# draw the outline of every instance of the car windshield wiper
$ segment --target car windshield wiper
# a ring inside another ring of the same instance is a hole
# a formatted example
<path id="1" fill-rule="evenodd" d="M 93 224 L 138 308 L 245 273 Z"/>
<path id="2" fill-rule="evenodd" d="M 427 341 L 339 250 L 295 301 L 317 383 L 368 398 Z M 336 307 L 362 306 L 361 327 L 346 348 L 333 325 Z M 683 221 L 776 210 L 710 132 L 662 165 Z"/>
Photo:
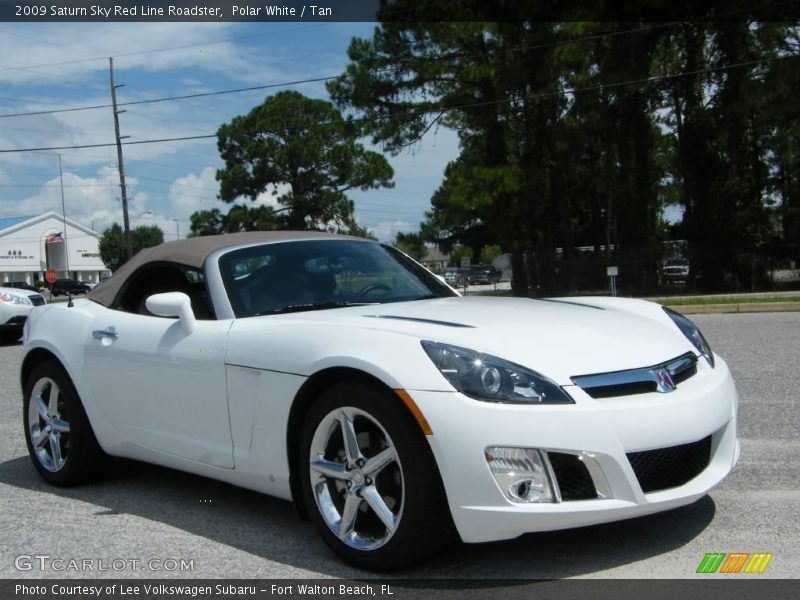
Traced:
<path id="1" fill-rule="evenodd" d="M 362 306 L 374 305 L 379 303 L 371 302 L 354 302 L 337 301 L 331 302 L 308 303 L 289 305 L 269 311 L 258 313 L 256 316 L 271 314 L 280 314 L 306 311 L 321 310 L 345 307 Z"/>

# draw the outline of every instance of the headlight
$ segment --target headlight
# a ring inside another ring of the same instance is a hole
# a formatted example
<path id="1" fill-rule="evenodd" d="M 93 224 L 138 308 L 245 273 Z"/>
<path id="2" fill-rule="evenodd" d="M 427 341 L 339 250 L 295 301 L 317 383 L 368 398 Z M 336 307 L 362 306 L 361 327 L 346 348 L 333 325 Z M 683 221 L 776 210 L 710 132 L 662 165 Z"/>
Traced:
<path id="1" fill-rule="evenodd" d="M 521 366 L 490 355 L 484 354 L 468 349 L 430 341 L 422 341 L 422 346 L 435 365 L 449 382 L 459 391 L 475 399 L 501 403 L 528 404 L 573 404 L 573 400 L 559 385 L 540 374 Z"/>
<path id="2" fill-rule="evenodd" d="M 2 293 L 0 296 L 0 302 L 3 302 L 11 304 L 19 304 L 28 305 L 32 303 L 26 297 L 14 295 L 15 294 Z"/>
<path id="3" fill-rule="evenodd" d="M 662 307 L 664 311 L 672 320 L 680 330 L 706 359 L 710 366 L 714 368 L 714 356 L 710 346 L 696 325 L 691 320 L 677 312 L 667 307 Z"/>

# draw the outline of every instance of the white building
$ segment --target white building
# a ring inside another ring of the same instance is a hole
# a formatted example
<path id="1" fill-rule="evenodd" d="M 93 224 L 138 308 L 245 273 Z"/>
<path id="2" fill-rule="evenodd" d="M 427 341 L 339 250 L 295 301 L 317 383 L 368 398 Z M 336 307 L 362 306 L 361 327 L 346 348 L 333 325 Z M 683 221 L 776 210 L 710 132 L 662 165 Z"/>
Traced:
<path id="1" fill-rule="evenodd" d="M 95 281 L 110 273 L 100 259 L 99 248 L 100 235 L 78 223 L 53 212 L 49 212 L 39 216 L 27 217 L 0 218 L 0 282 L 23 281 L 32 284 L 37 281 L 44 281 L 46 271 L 53 267 L 61 278 L 66 277 L 86 281 Z"/>

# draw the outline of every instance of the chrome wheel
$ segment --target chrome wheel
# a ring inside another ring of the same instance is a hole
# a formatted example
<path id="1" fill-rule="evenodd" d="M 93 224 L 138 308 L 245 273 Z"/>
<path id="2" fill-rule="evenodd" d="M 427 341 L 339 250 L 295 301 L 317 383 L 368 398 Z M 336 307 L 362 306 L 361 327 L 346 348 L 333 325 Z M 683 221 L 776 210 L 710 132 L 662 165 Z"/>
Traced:
<path id="1" fill-rule="evenodd" d="M 42 377 L 36 381 L 31 392 L 28 408 L 28 431 L 32 448 L 37 459 L 43 468 L 50 472 L 57 472 L 63 468 L 68 457 L 70 445 L 70 423 L 63 417 L 64 401 L 61 391 L 55 381 L 48 377 Z"/>
<path id="2" fill-rule="evenodd" d="M 396 448 L 389 435 L 376 419 L 363 410 L 352 407 L 341 407 L 328 413 L 319 423 L 315 429 L 310 448 L 309 473 L 312 492 L 321 516 L 328 527 L 345 545 L 358 550 L 373 550 L 382 546 L 392 538 L 401 520 L 405 494 L 403 470 Z"/>

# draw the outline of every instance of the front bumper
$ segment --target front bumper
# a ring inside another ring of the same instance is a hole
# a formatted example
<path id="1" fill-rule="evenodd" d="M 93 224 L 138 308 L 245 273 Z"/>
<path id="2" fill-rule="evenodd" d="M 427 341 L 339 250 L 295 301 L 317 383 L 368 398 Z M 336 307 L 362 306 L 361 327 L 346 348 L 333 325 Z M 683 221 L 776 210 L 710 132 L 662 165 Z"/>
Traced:
<path id="1" fill-rule="evenodd" d="M 31 305 L 3 303 L 0 307 L 0 333 L 6 334 L 13 333 L 22 333 L 25 322 L 33 307 Z"/>
<path id="2" fill-rule="evenodd" d="M 434 434 L 428 438 L 440 471 L 456 527 L 465 543 L 510 539 L 526 533 L 570 528 L 619 520 L 649 514 L 692 503 L 704 495 L 728 474 L 740 455 L 736 432 L 737 393 L 726 363 L 718 357 L 713 370 L 704 360 L 699 361 L 697 374 L 670 393 L 651 393 L 625 397 L 593 399 L 576 386 L 565 387 L 575 401 L 575 405 L 527 406 L 489 403 L 473 400 L 459 393 L 408 390 L 430 425 Z M 526 447 L 583 456 L 591 466 L 592 478 L 604 494 L 596 499 L 566 501 L 550 504 L 513 504 L 502 494 L 484 459 L 484 450 L 489 446 Z M 679 446 L 710 437 L 712 441 L 708 466 L 684 485 L 644 494 L 626 453 Z"/>

